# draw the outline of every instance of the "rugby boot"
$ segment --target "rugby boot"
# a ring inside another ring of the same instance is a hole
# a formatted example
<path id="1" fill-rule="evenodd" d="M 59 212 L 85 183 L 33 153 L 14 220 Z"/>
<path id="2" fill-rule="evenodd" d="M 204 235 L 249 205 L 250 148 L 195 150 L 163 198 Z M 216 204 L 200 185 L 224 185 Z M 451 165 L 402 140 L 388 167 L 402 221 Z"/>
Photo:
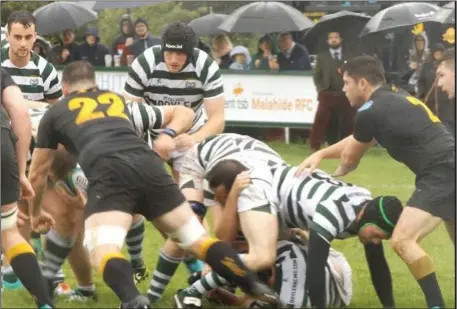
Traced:
<path id="1" fill-rule="evenodd" d="M 135 285 L 137 285 L 148 278 L 149 274 L 147 269 L 145 265 L 143 263 L 142 265 L 134 266 L 133 269 L 133 273 Z"/>
<path id="2" fill-rule="evenodd" d="M 138 295 L 136 298 L 131 301 L 127 303 L 122 303 L 120 307 L 120 309 L 147 309 L 152 308 L 152 307 L 147 297 L 146 297 L 142 295 Z"/>
<path id="3" fill-rule="evenodd" d="M 257 302 L 257 303 L 262 304 L 266 307 L 273 308 L 277 308 L 280 306 L 279 295 L 271 288 L 266 284 L 258 280 L 256 280 L 249 284 L 244 287 L 240 286 L 240 288 L 244 293 L 249 295 L 253 297 Z"/>
<path id="4" fill-rule="evenodd" d="M 68 300 L 68 301 L 81 302 L 85 302 L 90 300 L 97 301 L 98 299 L 98 297 L 95 291 L 96 290 L 90 291 L 89 291 L 82 289 L 78 287 L 72 291 Z"/>
<path id="5" fill-rule="evenodd" d="M 177 309 L 186 308 L 191 308 L 195 309 L 202 308 L 202 298 L 200 293 L 195 289 L 191 287 L 190 288 L 182 289 L 178 290 L 173 299 L 173 304 L 174 308 L 179 308 Z"/>

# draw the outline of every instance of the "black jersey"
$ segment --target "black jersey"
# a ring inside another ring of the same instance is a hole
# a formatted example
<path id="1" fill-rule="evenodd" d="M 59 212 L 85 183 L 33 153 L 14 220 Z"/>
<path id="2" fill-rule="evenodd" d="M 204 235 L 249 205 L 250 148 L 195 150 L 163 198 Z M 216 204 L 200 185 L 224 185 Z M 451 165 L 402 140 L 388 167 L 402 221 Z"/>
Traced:
<path id="1" fill-rule="evenodd" d="M 359 141 L 365 143 L 369 142 L 374 138 L 379 144 L 383 146 L 394 159 L 405 164 L 417 175 L 426 168 L 452 160 L 455 147 L 455 142 L 452 136 L 444 127 L 436 115 L 431 112 L 426 105 L 416 98 L 401 90 L 385 85 L 374 92 L 370 98 L 358 111 L 355 121 L 354 138 Z"/>
<path id="2" fill-rule="evenodd" d="M 73 93 L 50 108 L 43 117 L 39 126 L 36 148 L 45 148 L 56 149 L 58 144 L 63 144 L 68 151 L 76 156 L 80 165 L 86 173 L 92 164 L 99 159 L 111 156 L 122 151 L 137 149 L 145 149 L 151 151 L 146 143 L 136 132 L 129 119 L 127 107 L 123 98 L 112 92 L 99 90 L 95 88 L 89 91 Z"/>
<path id="3" fill-rule="evenodd" d="M 3 92 L 7 87 L 12 86 L 16 86 L 15 82 L 13 80 L 9 74 L 2 68 L 1 69 L 1 88 L 2 102 L 3 100 Z M 0 111 L 0 127 L 10 128 L 10 120 L 9 116 L 7 112 L 2 105 Z"/>

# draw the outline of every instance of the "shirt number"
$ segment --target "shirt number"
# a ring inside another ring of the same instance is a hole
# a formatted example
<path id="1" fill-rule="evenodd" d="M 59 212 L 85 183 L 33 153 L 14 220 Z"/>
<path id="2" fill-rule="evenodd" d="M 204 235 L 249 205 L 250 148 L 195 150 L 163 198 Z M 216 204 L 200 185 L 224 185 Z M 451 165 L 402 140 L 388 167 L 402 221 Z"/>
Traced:
<path id="1" fill-rule="evenodd" d="M 91 120 L 108 117 L 116 117 L 123 118 L 129 120 L 128 116 L 124 113 L 125 106 L 122 100 L 116 94 L 110 93 L 105 93 L 98 96 L 96 100 L 92 98 L 86 97 L 78 97 L 71 100 L 68 104 L 70 110 L 72 111 L 80 109 L 75 121 L 76 124 L 79 125 Z M 96 111 L 99 104 L 109 105 L 106 114 L 102 111 Z"/>
<path id="2" fill-rule="evenodd" d="M 421 101 L 418 99 L 412 96 L 407 96 L 406 98 L 411 104 L 422 107 L 424 109 L 428 116 L 431 121 L 435 123 L 439 123 L 440 121 L 438 117 Z"/>

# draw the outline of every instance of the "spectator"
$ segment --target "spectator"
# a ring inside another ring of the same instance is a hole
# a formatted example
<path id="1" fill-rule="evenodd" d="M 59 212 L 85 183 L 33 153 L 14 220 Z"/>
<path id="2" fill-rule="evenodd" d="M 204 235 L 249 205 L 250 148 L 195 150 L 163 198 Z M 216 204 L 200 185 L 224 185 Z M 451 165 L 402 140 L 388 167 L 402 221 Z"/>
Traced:
<path id="1" fill-rule="evenodd" d="M 208 44 L 204 42 L 200 39 L 199 39 L 198 43 L 197 48 L 205 52 L 210 56 L 212 56 L 211 49 L 211 48 Z"/>
<path id="2" fill-rule="evenodd" d="M 51 51 L 50 43 L 48 42 L 43 38 L 37 35 L 36 41 L 35 42 L 33 46 L 33 52 L 34 52 L 39 55 L 45 59 L 48 59 L 48 56 L 50 56 L 50 49 Z"/>
<path id="3" fill-rule="evenodd" d="M 438 42 L 431 50 L 429 57 L 425 61 L 419 71 L 418 76 L 417 87 L 418 91 L 417 93 L 417 97 L 424 101 L 427 95 L 431 89 L 435 80 L 436 70 L 438 66 L 440 60 L 445 49 L 444 45 Z M 435 102 L 432 102 L 433 107 Z"/>
<path id="4" fill-rule="evenodd" d="M 105 55 L 110 54 L 109 50 L 104 44 L 99 43 L 100 39 L 98 35 L 98 32 L 96 28 L 87 28 L 85 36 L 85 42 L 80 45 L 78 53 L 78 60 L 84 60 L 89 61 L 92 65 L 97 66 L 105 66 Z"/>
<path id="5" fill-rule="evenodd" d="M 242 46 L 236 46 L 231 50 L 230 55 L 232 62 L 229 67 L 229 69 L 236 70 L 242 70 L 246 71 L 250 69 L 251 59 L 249 52 L 247 48 Z"/>
<path id="6" fill-rule="evenodd" d="M 218 63 L 218 64 L 221 69 L 228 69 L 230 65 L 232 62 L 230 55 L 230 51 L 232 50 L 233 46 L 230 39 L 227 35 L 223 34 L 221 34 L 214 37 L 212 45 L 213 55 L 214 60 Z"/>
<path id="7" fill-rule="evenodd" d="M 128 14 L 124 14 L 121 19 L 120 22 L 120 35 L 116 37 L 114 41 L 113 42 L 111 51 L 112 55 L 122 55 L 124 48 L 132 44 L 134 40 L 134 34 L 133 23 L 129 15 Z M 132 40 L 127 40 L 130 38 Z"/>
<path id="8" fill-rule="evenodd" d="M 410 51 L 410 54 L 408 62 L 409 67 L 411 71 L 410 72 L 411 75 L 408 81 L 408 91 L 412 94 L 417 94 L 417 88 L 418 70 L 427 58 L 429 54 L 428 51 L 428 38 L 425 32 L 421 32 L 421 33 L 415 36 L 413 43 L 413 47 Z"/>
<path id="9" fill-rule="evenodd" d="M 287 71 L 290 70 L 312 70 L 311 65 L 309 57 L 309 53 L 307 49 L 302 45 L 293 41 L 293 36 L 289 33 L 283 33 L 278 35 L 278 42 L 280 50 L 281 51 L 278 56 L 278 60 L 277 65 L 273 66 L 273 68 L 279 68 L 279 70 Z"/>
<path id="10" fill-rule="evenodd" d="M 69 63 L 74 60 L 78 59 L 78 53 L 79 47 L 75 40 L 75 35 L 72 29 L 66 29 L 61 34 L 61 40 L 59 44 L 53 46 L 50 55 L 50 60 L 53 64 L 64 65 Z"/>
<path id="11" fill-rule="evenodd" d="M 154 37 L 149 33 L 149 27 L 147 21 L 140 17 L 136 19 L 134 24 L 135 32 L 137 39 L 129 48 L 129 52 L 136 57 L 140 55 L 147 49 L 152 46 L 161 44 L 160 38 Z"/>
<path id="12" fill-rule="evenodd" d="M 329 32 L 327 41 L 329 48 L 325 51 L 317 55 L 316 64 L 313 74 L 314 83 L 317 89 L 318 95 L 318 106 L 310 136 L 310 145 L 313 151 L 319 150 L 322 144 L 328 128 L 330 119 L 333 113 L 342 118 L 342 137 L 346 137 L 352 133 L 355 115 L 355 111 L 350 105 L 345 95 L 342 90 L 344 85 L 340 69 L 344 62 L 351 57 L 343 48 L 342 43 L 342 39 L 338 32 Z"/>
<path id="13" fill-rule="evenodd" d="M 270 35 L 266 35 L 259 39 L 258 49 L 257 53 L 253 57 L 253 69 L 266 70 L 266 71 L 270 70 L 270 64 L 269 66 L 270 61 L 278 55 L 278 48 L 277 44 L 274 40 Z"/>

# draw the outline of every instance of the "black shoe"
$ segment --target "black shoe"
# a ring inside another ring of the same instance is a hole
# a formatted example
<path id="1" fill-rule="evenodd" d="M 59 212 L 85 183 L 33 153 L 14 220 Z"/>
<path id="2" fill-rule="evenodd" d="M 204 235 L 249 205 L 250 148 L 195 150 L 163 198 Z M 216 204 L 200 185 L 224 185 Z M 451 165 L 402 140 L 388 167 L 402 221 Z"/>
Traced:
<path id="1" fill-rule="evenodd" d="M 190 286 L 197 281 L 201 279 L 201 272 L 195 272 L 191 273 L 188 277 L 188 280 L 187 281 L 189 286 Z"/>
<path id="2" fill-rule="evenodd" d="M 136 298 L 131 301 L 127 303 L 122 303 L 120 307 L 120 309 L 147 309 L 152 308 L 152 307 L 147 297 L 146 297 L 142 295 L 138 295 Z"/>
<path id="3" fill-rule="evenodd" d="M 135 285 L 137 285 L 148 278 L 149 274 L 148 275 L 148 271 L 145 265 L 143 265 L 139 266 L 133 267 Z"/>
<path id="4" fill-rule="evenodd" d="M 186 308 L 198 309 L 202 308 L 202 303 L 201 296 L 191 292 L 194 291 L 190 288 L 182 290 L 178 290 L 173 299 L 173 304 L 174 308 L 179 308 L 177 309 Z"/>

